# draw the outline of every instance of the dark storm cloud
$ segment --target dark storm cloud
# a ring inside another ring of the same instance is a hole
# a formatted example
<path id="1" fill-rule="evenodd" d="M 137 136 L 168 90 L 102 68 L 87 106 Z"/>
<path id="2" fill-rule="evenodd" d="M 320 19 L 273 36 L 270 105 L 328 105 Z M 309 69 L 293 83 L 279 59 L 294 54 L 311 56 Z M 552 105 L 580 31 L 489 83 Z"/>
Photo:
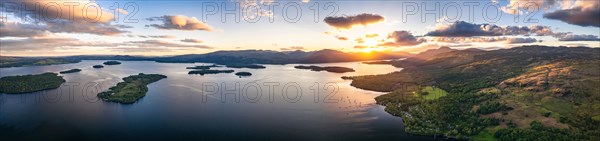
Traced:
<path id="1" fill-rule="evenodd" d="M 412 46 L 420 44 L 426 41 L 424 39 L 420 39 L 412 35 L 410 32 L 406 31 L 395 31 L 391 33 L 390 33 L 387 38 L 393 40 L 393 42 L 387 42 L 377 45 L 380 46 L 385 46 L 389 47 L 400 46 Z"/>
<path id="2" fill-rule="evenodd" d="M 523 26 L 509 26 L 503 27 L 491 24 L 478 24 L 470 23 L 462 21 L 458 21 L 446 26 L 440 27 L 433 31 L 427 33 L 426 36 L 456 37 L 461 37 L 484 36 L 492 36 L 515 35 L 551 35 L 552 33 L 551 28 L 547 26 L 542 26 L 536 25 L 527 27 Z"/>
<path id="3" fill-rule="evenodd" d="M 563 21 L 570 24 L 582 26 L 589 26 L 600 27 L 600 1 L 596 0 L 584 0 L 580 1 L 576 1 L 573 7 L 574 8 L 558 10 L 548 13 L 546 13 L 542 16 L 545 18 Z"/>
<path id="4" fill-rule="evenodd" d="M 538 40 L 534 38 L 506 38 L 505 41 L 506 43 L 511 44 L 515 44 L 530 43 L 538 42 Z"/>
<path id="5" fill-rule="evenodd" d="M 559 41 L 600 41 L 600 38 L 598 36 L 594 35 L 578 35 L 567 33 L 563 34 L 556 35 L 556 39 L 557 37 Z"/>
<path id="6" fill-rule="evenodd" d="M 331 26 L 338 29 L 350 29 L 355 26 L 360 25 L 366 26 L 367 25 L 377 23 L 384 21 L 384 17 L 380 15 L 374 14 L 364 13 L 357 15 L 349 16 L 331 17 L 327 17 L 324 19 L 325 23 L 326 23 Z"/>

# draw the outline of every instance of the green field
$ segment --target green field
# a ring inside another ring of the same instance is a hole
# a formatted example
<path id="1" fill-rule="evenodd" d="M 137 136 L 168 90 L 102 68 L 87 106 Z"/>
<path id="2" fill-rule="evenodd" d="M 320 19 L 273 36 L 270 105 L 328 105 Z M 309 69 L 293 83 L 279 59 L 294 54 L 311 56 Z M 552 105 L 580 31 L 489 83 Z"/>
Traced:
<path id="1" fill-rule="evenodd" d="M 416 95 L 421 97 L 426 100 L 433 100 L 438 99 L 447 95 L 449 93 L 444 90 L 439 88 L 428 86 L 423 88 L 422 89 L 420 92 L 415 92 Z"/>
<path id="2" fill-rule="evenodd" d="M 474 136 L 471 137 L 472 140 L 477 141 L 496 141 L 499 140 L 494 137 L 494 133 L 500 128 L 494 127 L 496 128 L 492 128 L 488 127 L 483 130 L 478 134 Z"/>

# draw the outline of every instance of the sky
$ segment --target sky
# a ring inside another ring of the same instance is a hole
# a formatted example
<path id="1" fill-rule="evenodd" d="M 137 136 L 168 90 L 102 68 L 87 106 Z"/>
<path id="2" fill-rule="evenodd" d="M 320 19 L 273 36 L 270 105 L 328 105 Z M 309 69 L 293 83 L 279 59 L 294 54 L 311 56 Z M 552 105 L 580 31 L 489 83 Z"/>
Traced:
<path id="1" fill-rule="evenodd" d="M 452 2 L 448 1 L 403 1 L 381 0 L 370 1 L 348 0 L 329 1 L 307 0 L 240 0 L 218 1 L 178 0 L 114 1 L 110 0 L 91 1 L 85 0 L 5 0 L 0 2 L 0 56 L 57 56 L 80 55 L 133 55 L 156 56 L 205 53 L 223 50 L 246 50 L 250 49 L 284 51 L 302 50 L 309 51 L 331 49 L 349 52 L 390 51 L 405 51 L 415 53 L 444 46 L 458 49 L 477 48 L 489 50 L 531 45 L 600 47 L 600 2 L 596 0 L 484 0 L 474 1 L 464 0 Z"/>

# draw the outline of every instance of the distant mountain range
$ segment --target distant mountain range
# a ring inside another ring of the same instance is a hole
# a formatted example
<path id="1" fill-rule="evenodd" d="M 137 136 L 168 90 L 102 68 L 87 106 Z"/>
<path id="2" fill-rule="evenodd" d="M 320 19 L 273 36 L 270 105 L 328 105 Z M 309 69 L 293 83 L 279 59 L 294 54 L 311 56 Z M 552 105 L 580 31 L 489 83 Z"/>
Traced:
<path id="1" fill-rule="evenodd" d="M 322 63 L 345 62 L 361 61 L 378 60 L 395 59 L 408 57 L 414 55 L 407 52 L 387 52 L 349 53 L 335 50 L 325 49 L 323 50 L 306 52 L 300 50 L 283 52 L 268 50 L 250 50 L 228 51 L 219 51 L 203 54 L 193 54 L 172 56 L 160 57 L 156 56 L 152 57 L 144 56 L 116 55 L 87 55 L 60 57 L 10 57 L 6 56 L 0 57 L 0 67 L 16 67 L 25 66 L 46 65 L 50 65 L 53 63 L 38 63 L 41 62 L 49 62 L 45 60 L 54 60 L 50 62 L 57 62 L 54 64 L 73 63 L 83 60 L 110 60 L 133 61 L 152 61 L 170 63 L 193 63 L 198 62 L 207 63 L 230 64 L 287 64 L 296 63 L 301 64 Z"/>
<path id="2" fill-rule="evenodd" d="M 197 54 L 183 55 L 168 57 L 155 58 L 157 62 L 172 62 L 177 63 L 196 62 L 217 63 L 221 64 L 234 63 L 245 63 L 268 64 L 283 64 L 298 63 L 302 64 L 313 63 L 321 63 L 344 62 L 376 60 L 394 59 L 407 57 L 413 55 L 406 52 L 382 52 L 360 53 L 348 53 L 335 50 L 326 49 L 323 50 L 307 52 L 299 50 L 288 52 L 282 52 L 266 50 L 252 50 L 230 51 L 220 51 L 204 54 Z"/>

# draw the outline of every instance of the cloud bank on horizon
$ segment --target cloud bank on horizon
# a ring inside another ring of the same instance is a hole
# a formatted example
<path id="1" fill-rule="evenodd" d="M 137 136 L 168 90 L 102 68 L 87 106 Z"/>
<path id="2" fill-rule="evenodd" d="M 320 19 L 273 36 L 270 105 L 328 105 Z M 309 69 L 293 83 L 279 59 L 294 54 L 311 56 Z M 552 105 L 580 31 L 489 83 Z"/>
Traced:
<path id="1" fill-rule="evenodd" d="M 471 12 L 452 8 L 468 6 L 468 3 L 440 1 L 400 1 L 386 2 L 338 1 L 330 2 L 308 1 L 246 0 L 221 2 L 207 1 L 195 1 L 166 4 L 162 1 L 139 3 L 123 1 L 109 1 L 67 0 L 58 2 L 49 0 L 7 0 L 0 3 L 1 12 L 0 17 L 0 56 L 40 56 L 100 54 L 149 55 L 166 55 L 204 53 L 217 50 L 255 49 L 290 51 L 303 50 L 337 49 L 346 51 L 387 50 L 417 52 L 437 46 L 448 46 L 456 48 L 504 48 L 531 44 L 600 47 L 600 1 L 592 0 L 534 0 L 482 1 L 477 4 L 484 14 L 501 15 L 499 19 L 490 21 L 488 16 L 471 19 L 471 15 L 459 13 Z M 440 13 L 454 11 L 459 15 L 431 13 L 432 7 Z M 437 17 L 431 21 L 426 18 Z"/>

